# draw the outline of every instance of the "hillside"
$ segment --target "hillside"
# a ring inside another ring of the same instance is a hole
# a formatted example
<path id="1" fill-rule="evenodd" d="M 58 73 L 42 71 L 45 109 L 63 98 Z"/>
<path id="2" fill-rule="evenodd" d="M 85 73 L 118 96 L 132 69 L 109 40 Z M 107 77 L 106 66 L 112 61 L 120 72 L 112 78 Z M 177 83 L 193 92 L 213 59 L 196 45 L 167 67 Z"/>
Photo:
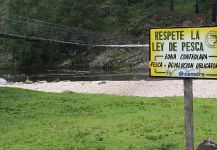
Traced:
<path id="1" fill-rule="evenodd" d="M 188 20 L 197 21 L 195 14 L 196 5 L 194 0 L 173 0 L 172 11 L 171 8 L 170 0 L 162 1 L 164 0 L 121 0 L 117 1 L 113 0 L 75 0 L 71 1 L 61 0 L 37 0 L 39 1 L 31 0 L 27 1 L 13 0 L 6 1 L 2 0 L 2 4 L 0 7 L 0 11 L 7 10 L 9 13 L 23 16 L 41 20 L 53 23 L 82 28 L 89 29 L 94 31 L 115 34 L 133 34 L 140 35 L 145 33 L 143 32 L 139 32 L 141 27 L 139 29 L 138 27 L 143 25 L 143 30 L 148 30 L 149 26 L 170 26 L 176 25 L 180 26 L 182 22 Z M 209 15 L 212 8 L 213 7 L 208 5 L 212 2 L 199 1 L 199 8 L 200 16 L 205 17 L 205 11 Z M 175 23 L 172 23 L 174 19 Z"/>
<path id="2" fill-rule="evenodd" d="M 52 23 L 87 29 L 97 32 L 113 34 L 114 35 L 121 35 L 123 34 L 140 36 L 142 35 L 149 36 L 149 27 L 159 27 L 180 26 L 186 21 L 195 26 L 204 25 L 211 25 L 211 11 L 215 0 L 207 1 L 198 0 L 199 15 L 195 13 L 196 7 L 196 0 L 169 0 L 165 1 L 161 0 L 103 0 L 75 0 L 71 1 L 63 0 L 31 0 L 27 1 L 13 0 L 1 0 L 0 11 L 41 20 Z M 108 54 L 107 49 L 101 49 L 99 51 L 103 53 L 98 53 L 98 49 L 93 47 L 71 46 L 38 42 L 32 42 L 21 40 L 2 39 L 0 46 L 1 52 L 5 52 L 0 57 L 8 56 L 9 60 L 16 69 L 27 69 L 36 67 L 44 69 L 45 68 L 57 68 L 62 67 L 68 69 L 72 69 L 75 67 L 99 67 L 92 65 L 98 61 L 99 56 L 104 56 L 104 53 Z M 109 50 L 109 56 L 112 56 L 114 62 L 110 62 L 109 64 L 114 64 L 119 61 L 120 53 L 112 53 L 120 49 L 113 50 Z M 135 66 L 148 61 L 141 58 L 144 54 L 144 53 L 136 59 L 137 65 L 133 64 Z M 124 66 L 119 68 L 120 69 L 127 68 L 134 69 L 131 64 L 130 66 Z M 0 62 L 0 68 L 11 66 L 7 64 L 2 65 Z M 109 69 L 118 69 L 116 66 L 110 66 Z M 140 49 L 138 54 L 144 51 Z M 93 53 L 89 55 L 90 49 Z M 89 61 L 83 61 L 88 59 L 93 59 Z M 101 60 L 108 60 L 106 57 Z M 105 64 L 102 68 L 107 68 Z M 127 58 L 132 56 L 123 56 Z M 133 58 L 132 61 L 136 61 Z M 106 64 L 106 62 L 101 63 Z M 126 63 L 130 64 L 131 62 Z"/>

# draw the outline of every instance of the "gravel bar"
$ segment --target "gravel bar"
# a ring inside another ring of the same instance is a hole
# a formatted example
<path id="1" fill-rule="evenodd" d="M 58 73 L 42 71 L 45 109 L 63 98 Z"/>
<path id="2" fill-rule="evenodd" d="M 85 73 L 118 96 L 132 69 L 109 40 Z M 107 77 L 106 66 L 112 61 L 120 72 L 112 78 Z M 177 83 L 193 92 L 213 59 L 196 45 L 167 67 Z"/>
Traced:
<path id="1" fill-rule="evenodd" d="M 183 96 L 183 80 L 170 80 L 150 81 L 142 80 L 140 81 L 79 81 L 73 82 L 69 81 L 63 82 L 64 81 L 59 82 L 55 82 L 49 83 L 48 82 L 27 84 L 21 83 L 15 83 L 7 85 L 0 85 L 0 87 L 13 87 L 34 90 L 48 92 L 53 92 L 58 93 L 65 92 L 88 93 L 110 94 L 113 95 L 131 96 L 150 97 L 166 97 L 179 96 Z M 217 98 L 217 80 L 193 80 L 193 93 L 194 97 L 203 98 Z"/>

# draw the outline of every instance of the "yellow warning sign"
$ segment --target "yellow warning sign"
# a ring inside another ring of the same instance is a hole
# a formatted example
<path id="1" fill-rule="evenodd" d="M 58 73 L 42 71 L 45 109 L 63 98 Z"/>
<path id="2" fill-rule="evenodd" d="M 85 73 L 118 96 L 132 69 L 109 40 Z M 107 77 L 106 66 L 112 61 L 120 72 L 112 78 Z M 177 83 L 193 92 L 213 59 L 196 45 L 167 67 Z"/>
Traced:
<path id="1" fill-rule="evenodd" d="M 163 77 L 171 77 L 194 78 L 217 78 L 217 27 L 200 27 L 198 28 L 174 28 L 154 29 L 150 29 L 150 46 L 150 76 Z"/>

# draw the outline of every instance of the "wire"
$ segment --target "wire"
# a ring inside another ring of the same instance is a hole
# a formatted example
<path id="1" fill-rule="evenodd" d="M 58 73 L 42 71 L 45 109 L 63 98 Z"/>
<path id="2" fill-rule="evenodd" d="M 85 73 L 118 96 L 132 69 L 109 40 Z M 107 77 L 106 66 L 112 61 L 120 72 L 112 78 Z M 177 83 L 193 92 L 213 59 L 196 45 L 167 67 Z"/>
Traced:
<path id="1" fill-rule="evenodd" d="M 103 34 L 95 32 L 90 30 L 73 27 L 66 26 L 57 24 L 53 24 L 48 22 L 43 21 L 26 17 L 16 15 L 12 14 L 0 14 L 0 34 L 7 36 L 35 40 L 40 40 L 44 41 L 57 42 L 67 44 L 89 45 L 93 46 L 112 47 L 144 47 L 144 37 L 128 36 L 115 36 L 103 33 Z"/>

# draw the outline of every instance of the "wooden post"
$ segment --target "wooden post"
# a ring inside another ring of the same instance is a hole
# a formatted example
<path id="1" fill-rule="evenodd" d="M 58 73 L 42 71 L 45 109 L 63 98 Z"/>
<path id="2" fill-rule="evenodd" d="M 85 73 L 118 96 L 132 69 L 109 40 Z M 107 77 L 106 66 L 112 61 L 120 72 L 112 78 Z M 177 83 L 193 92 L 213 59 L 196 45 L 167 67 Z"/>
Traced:
<path id="1" fill-rule="evenodd" d="M 192 87 L 193 83 L 192 84 L 192 79 L 186 79 L 188 78 L 184 79 L 184 100 L 185 116 L 185 134 L 186 146 L 186 150 L 194 150 L 194 134 L 193 117 L 193 91 Z"/>

